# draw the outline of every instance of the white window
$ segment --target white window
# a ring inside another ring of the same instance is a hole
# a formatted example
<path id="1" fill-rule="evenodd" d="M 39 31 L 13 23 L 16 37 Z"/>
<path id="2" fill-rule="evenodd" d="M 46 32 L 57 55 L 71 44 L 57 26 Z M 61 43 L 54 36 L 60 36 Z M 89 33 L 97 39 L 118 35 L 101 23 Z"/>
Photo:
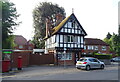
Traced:
<path id="1" fill-rule="evenodd" d="M 68 22 L 68 28 L 72 28 L 72 23 L 70 22 Z"/>
<path id="2" fill-rule="evenodd" d="M 75 28 L 78 28 L 78 25 L 76 21 L 75 24 Z"/>
<path id="3" fill-rule="evenodd" d="M 67 42 L 73 42 L 73 36 L 69 35 L 68 37 L 67 35 Z"/>
<path id="4" fill-rule="evenodd" d="M 102 50 L 105 51 L 106 51 L 106 46 L 102 46 Z"/>
<path id="5" fill-rule="evenodd" d="M 58 56 L 59 59 L 62 60 L 72 60 L 72 53 L 68 53 L 64 54 L 65 53 L 59 53 Z"/>
<path id="6" fill-rule="evenodd" d="M 94 46 L 88 46 L 88 50 L 93 50 L 94 48 Z"/>
<path id="7" fill-rule="evenodd" d="M 94 49 L 97 50 L 98 50 L 98 46 L 94 46 Z"/>
<path id="8" fill-rule="evenodd" d="M 84 46 L 85 51 L 86 50 L 86 46 Z"/>
<path id="9" fill-rule="evenodd" d="M 85 43 L 83 41 L 83 36 L 81 36 L 81 43 Z"/>
<path id="10" fill-rule="evenodd" d="M 19 45 L 20 50 L 22 48 L 24 47 L 21 45 Z"/>
<path id="11" fill-rule="evenodd" d="M 63 35 L 60 35 L 60 42 L 63 42 Z"/>

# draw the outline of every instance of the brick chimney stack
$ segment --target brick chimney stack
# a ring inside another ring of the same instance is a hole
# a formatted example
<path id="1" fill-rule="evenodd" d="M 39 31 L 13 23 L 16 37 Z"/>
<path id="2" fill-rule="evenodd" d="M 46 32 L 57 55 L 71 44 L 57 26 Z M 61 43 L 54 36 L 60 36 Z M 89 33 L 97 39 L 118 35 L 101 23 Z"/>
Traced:
<path id="1" fill-rule="evenodd" d="M 56 13 L 56 26 L 60 24 L 63 19 L 63 18 L 62 14 L 58 13 L 57 15 Z"/>
<path id="2" fill-rule="evenodd" d="M 46 37 L 50 36 L 51 35 L 52 25 L 52 24 L 49 18 L 46 18 Z"/>

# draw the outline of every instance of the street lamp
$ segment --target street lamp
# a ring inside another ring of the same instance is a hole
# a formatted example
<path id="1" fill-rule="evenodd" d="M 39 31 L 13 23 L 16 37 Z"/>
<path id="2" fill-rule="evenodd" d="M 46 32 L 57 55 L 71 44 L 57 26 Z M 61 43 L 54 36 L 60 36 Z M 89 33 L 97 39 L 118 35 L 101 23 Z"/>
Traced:
<path id="1" fill-rule="evenodd" d="M 66 59 L 66 48 L 64 48 L 64 54 L 63 52 L 64 56 L 64 69 L 66 65 L 65 57 Z"/>

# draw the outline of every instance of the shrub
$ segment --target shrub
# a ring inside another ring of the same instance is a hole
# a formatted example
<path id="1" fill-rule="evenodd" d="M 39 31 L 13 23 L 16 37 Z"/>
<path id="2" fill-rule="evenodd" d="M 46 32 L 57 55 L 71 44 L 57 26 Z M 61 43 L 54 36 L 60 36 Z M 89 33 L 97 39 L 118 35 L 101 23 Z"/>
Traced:
<path id="1" fill-rule="evenodd" d="M 111 59 L 112 57 L 112 55 L 110 54 L 103 54 L 95 53 L 94 56 L 95 58 L 102 59 Z"/>

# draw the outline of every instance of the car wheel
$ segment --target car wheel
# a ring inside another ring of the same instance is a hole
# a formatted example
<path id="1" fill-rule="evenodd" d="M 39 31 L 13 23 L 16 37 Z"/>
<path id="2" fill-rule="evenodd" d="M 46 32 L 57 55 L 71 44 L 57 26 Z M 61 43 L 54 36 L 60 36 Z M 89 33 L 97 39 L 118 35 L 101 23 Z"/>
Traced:
<path id="1" fill-rule="evenodd" d="M 86 67 L 87 72 L 88 71 L 90 70 L 90 66 L 88 64 Z"/>
<path id="2" fill-rule="evenodd" d="M 104 65 L 101 65 L 101 69 L 104 69 Z"/>
<path id="3" fill-rule="evenodd" d="M 80 69 L 78 66 L 77 69 Z"/>

